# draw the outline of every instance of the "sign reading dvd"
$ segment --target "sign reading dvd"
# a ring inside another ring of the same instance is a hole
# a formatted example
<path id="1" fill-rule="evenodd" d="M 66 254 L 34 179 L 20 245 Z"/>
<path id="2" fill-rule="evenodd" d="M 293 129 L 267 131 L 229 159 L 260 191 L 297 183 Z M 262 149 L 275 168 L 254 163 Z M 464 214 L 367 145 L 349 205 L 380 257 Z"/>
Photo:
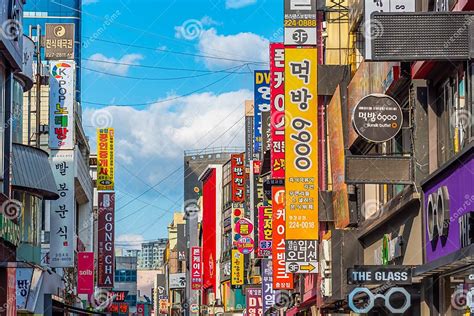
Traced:
<path id="1" fill-rule="evenodd" d="M 316 0 L 285 0 L 284 5 L 284 25 L 285 29 L 284 34 L 284 45 L 317 45 L 316 26 Z"/>
<path id="2" fill-rule="evenodd" d="M 392 98 L 383 94 L 371 94 L 361 99 L 354 108 L 352 116 L 352 123 L 354 128 L 358 135 L 370 142 L 379 143 L 387 141 L 395 137 L 401 129 L 403 121 L 403 115 L 400 105 Z"/>

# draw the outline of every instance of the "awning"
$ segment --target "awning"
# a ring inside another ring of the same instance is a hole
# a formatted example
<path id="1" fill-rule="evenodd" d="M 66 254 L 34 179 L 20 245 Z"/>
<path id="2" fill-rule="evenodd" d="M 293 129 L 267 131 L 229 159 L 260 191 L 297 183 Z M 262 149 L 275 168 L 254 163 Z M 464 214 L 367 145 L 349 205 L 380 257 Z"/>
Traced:
<path id="1" fill-rule="evenodd" d="M 474 244 L 472 244 L 462 249 L 431 262 L 420 266 L 414 269 L 413 276 L 418 277 L 428 277 L 434 275 L 441 274 L 461 268 L 466 266 L 470 266 L 474 265 Z"/>
<path id="2" fill-rule="evenodd" d="M 48 154 L 43 150 L 33 147 L 14 143 L 12 149 L 12 175 L 13 179 L 12 184 L 14 188 L 37 194 L 48 200 L 54 200 L 58 199 L 57 188 L 48 158 Z"/>

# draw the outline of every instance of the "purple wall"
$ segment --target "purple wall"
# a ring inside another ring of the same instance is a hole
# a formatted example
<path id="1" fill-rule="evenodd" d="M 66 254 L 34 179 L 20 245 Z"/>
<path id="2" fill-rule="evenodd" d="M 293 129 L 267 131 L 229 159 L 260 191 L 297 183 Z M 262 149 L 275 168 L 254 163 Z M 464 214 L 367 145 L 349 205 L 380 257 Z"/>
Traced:
<path id="1" fill-rule="evenodd" d="M 426 261 L 430 262 L 456 251 L 460 249 L 460 240 L 459 217 L 471 211 L 474 212 L 474 160 L 472 154 L 467 156 L 467 160 L 462 161 L 457 169 L 448 170 L 429 181 L 423 185 L 424 199 L 424 225 L 425 239 Z M 427 221 L 427 210 L 428 196 L 442 186 L 447 186 L 449 194 L 450 204 L 450 220 L 448 238 L 443 240 L 439 237 L 434 245 L 428 238 Z"/>

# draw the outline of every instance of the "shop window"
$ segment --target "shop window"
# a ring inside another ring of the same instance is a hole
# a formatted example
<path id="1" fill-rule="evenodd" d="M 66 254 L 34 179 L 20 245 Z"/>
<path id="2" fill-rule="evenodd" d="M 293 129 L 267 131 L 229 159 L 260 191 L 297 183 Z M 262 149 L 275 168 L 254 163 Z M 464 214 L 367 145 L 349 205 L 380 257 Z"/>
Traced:
<path id="1" fill-rule="evenodd" d="M 444 276 L 440 278 L 440 289 L 439 293 L 440 297 L 441 313 L 445 315 L 459 316 L 470 315 L 474 312 L 474 268 L 466 269 Z"/>

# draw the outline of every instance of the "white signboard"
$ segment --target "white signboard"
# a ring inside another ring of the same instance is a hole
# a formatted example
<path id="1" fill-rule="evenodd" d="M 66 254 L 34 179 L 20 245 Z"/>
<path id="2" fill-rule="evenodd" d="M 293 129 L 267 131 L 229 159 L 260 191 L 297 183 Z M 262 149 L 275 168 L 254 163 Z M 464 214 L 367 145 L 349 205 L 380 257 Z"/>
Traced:
<path id="1" fill-rule="evenodd" d="M 28 295 L 30 291 L 31 284 L 33 273 L 33 268 L 16 268 L 16 301 L 17 309 L 22 310 L 26 309 Z"/>
<path id="2" fill-rule="evenodd" d="M 50 216 L 50 266 L 55 268 L 58 267 L 74 267 L 74 248 L 75 242 L 74 238 L 75 232 L 75 214 L 74 173 L 74 150 L 51 151 L 51 161 L 53 173 L 57 187 L 57 192 L 60 196 L 58 200 L 51 201 Z"/>
<path id="3" fill-rule="evenodd" d="M 284 0 L 284 45 L 317 45 L 316 18 L 316 0 Z"/>
<path id="4" fill-rule="evenodd" d="M 415 0 L 365 0 L 364 21 L 365 51 L 365 60 L 372 60 L 372 39 L 382 35 L 383 29 L 379 22 L 375 20 L 373 22 L 371 19 L 371 14 L 374 12 L 415 12 Z"/>
<path id="5" fill-rule="evenodd" d="M 49 145 L 50 149 L 74 149 L 74 133 L 75 129 L 74 122 L 74 107 L 75 85 L 75 63 L 72 61 L 58 61 L 50 63 L 50 78 L 49 82 L 50 86 L 49 103 L 50 103 L 49 130 Z"/>
<path id="6" fill-rule="evenodd" d="M 169 277 L 169 288 L 172 289 L 176 289 L 185 288 L 186 286 L 186 274 L 184 273 L 179 273 L 175 274 L 170 274 Z"/>

